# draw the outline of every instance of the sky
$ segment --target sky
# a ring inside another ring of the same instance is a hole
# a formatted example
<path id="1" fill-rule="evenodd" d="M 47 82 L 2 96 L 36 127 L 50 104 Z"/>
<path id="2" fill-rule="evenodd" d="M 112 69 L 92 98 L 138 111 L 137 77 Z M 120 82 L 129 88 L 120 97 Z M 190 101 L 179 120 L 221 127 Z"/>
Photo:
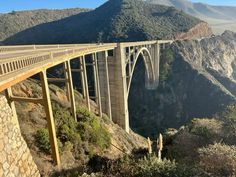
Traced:
<path id="1" fill-rule="evenodd" d="M 46 8 L 49 9 L 56 9 L 71 8 L 75 7 L 88 8 L 95 8 L 104 3 L 107 0 L 0 0 L 0 13 L 4 13 L 13 11 L 13 10 L 17 11 L 22 10 L 29 10 Z M 236 0 L 191 0 L 194 2 L 202 2 L 214 5 L 231 5 L 236 6 Z"/>

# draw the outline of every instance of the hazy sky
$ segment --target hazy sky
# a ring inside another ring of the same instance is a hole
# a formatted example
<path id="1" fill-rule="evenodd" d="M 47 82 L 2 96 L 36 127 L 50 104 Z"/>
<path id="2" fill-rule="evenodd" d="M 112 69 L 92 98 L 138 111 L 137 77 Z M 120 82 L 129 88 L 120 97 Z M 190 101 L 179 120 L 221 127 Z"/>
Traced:
<path id="1" fill-rule="evenodd" d="M 2 1 L 0 7 L 0 13 L 9 12 L 15 10 L 21 10 L 38 9 L 42 8 L 57 9 L 70 8 L 74 7 L 91 8 L 95 8 L 104 3 L 106 0 L 0 0 L 1 1 Z M 191 1 L 198 2 L 202 2 L 217 5 L 232 5 L 236 6 L 236 0 L 193 0 Z"/>

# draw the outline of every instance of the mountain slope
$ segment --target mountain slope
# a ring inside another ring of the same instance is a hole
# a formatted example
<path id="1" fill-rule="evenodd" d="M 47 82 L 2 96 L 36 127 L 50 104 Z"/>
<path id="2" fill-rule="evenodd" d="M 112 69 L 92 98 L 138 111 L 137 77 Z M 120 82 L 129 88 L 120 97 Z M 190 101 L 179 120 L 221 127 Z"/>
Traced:
<path id="1" fill-rule="evenodd" d="M 189 14 L 197 17 L 203 20 L 208 22 L 216 33 L 222 32 L 227 29 L 230 30 L 236 31 L 236 22 L 235 18 L 236 14 L 236 7 L 224 6 L 212 6 L 207 4 L 199 3 L 193 3 L 187 0 L 145 0 L 148 2 L 154 4 L 158 4 L 170 6 L 173 6 Z"/>
<path id="2" fill-rule="evenodd" d="M 28 28 L 30 28 L 39 24 L 50 22 L 57 20 L 59 20 L 67 17 L 73 15 L 83 12 L 88 11 L 87 9 L 73 8 L 75 9 L 55 10 L 45 10 L 45 9 L 29 11 L 18 11 L 16 12 L 14 11 L 10 13 L 6 14 L 0 14 L 0 41 L 2 41 L 11 36 L 15 34 Z"/>
<path id="3" fill-rule="evenodd" d="M 171 7 L 156 5 L 151 5 L 151 4 L 136 0 L 111 0 L 98 8 L 92 11 L 72 16 L 61 20 L 39 25 L 35 27 L 25 30 L 5 40 L 4 43 L 9 44 L 18 44 L 41 43 L 70 43 L 103 41 L 103 42 L 147 40 L 165 38 L 172 38 L 177 34 L 189 31 L 192 28 L 201 23 L 204 23 L 207 29 L 207 34 L 200 34 L 200 36 L 207 36 L 212 33 L 205 23 L 198 19 L 188 15 Z"/>
<path id="4" fill-rule="evenodd" d="M 215 114 L 222 111 L 226 106 L 236 103 L 236 72 L 236 33 L 227 31 L 223 35 L 196 41 L 192 40 L 180 41 L 173 43 L 168 50 L 168 57 L 164 56 L 165 51 L 162 51 L 161 62 L 161 80 L 162 80 L 158 89 L 154 91 L 149 91 L 145 89 L 144 83 L 144 67 L 142 64 L 137 66 L 131 86 L 129 98 L 129 107 L 131 126 L 133 128 L 137 131 L 147 136 L 149 136 L 159 130 L 171 127 L 179 127 L 194 118 L 203 117 L 214 117 Z M 167 65 L 165 63 L 171 55 L 174 59 L 169 65 L 168 75 L 166 80 L 163 80 L 163 70 Z"/>

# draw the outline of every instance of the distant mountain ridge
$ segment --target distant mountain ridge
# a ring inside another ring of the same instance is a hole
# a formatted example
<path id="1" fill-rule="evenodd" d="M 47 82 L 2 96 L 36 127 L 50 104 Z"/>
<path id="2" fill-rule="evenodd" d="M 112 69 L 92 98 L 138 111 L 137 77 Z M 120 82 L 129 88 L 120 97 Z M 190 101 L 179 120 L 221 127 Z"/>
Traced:
<path id="1" fill-rule="evenodd" d="M 173 6 L 177 8 L 178 9 L 182 10 L 187 13 L 208 22 L 216 33 L 222 32 L 225 30 L 232 30 L 236 32 L 236 18 L 235 20 L 236 14 L 236 7 L 226 6 L 214 6 L 202 3 L 192 3 L 191 1 L 187 0 L 147 0 L 145 1 L 154 4 L 159 4 L 169 6 Z"/>
<path id="2" fill-rule="evenodd" d="M 110 0 L 96 9 L 88 12 L 80 13 L 55 21 L 46 23 L 42 23 L 22 31 L 4 40 L 4 44 L 37 44 L 60 43 L 103 42 L 132 41 L 148 40 L 168 38 L 175 38 L 176 35 L 186 33 L 193 28 L 200 24 L 204 29 L 202 34 L 200 29 L 196 29 L 190 34 L 194 37 L 210 36 L 211 31 L 206 23 L 200 20 L 174 8 L 160 5 L 155 5 L 138 0 Z M 0 26 L 2 26 L 1 22 Z"/>
<path id="3" fill-rule="evenodd" d="M 0 42 L 13 35 L 19 32 L 37 25 L 58 20 L 83 12 L 87 12 L 88 10 L 89 9 L 75 8 L 70 8 L 72 9 L 56 10 L 51 10 L 43 9 L 27 11 L 13 11 L 9 13 L 1 14 L 0 12 Z"/>

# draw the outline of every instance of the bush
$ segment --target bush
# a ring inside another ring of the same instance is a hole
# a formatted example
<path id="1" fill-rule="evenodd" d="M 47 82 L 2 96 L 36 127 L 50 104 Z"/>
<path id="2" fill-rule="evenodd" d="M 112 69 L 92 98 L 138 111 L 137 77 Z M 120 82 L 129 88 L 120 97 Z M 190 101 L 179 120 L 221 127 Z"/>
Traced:
<path id="1" fill-rule="evenodd" d="M 235 176 L 236 174 L 236 146 L 231 146 L 220 144 L 216 144 L 212 145 L 207 146 L 209 147 L 199 149 L 200 161 L 200 166 L 205 170 L 213 175 L 213 176 L 218 177 L 224 177 Z"/>
<path id="2" fill-rule="evenodd" d="M 142 176 L 155 177 L 174 177 L 176 173 L 177 165 L 174 161 L 167 160 L 165 159 L 160 161 L 156 156 L 147 156 L 137 162 L 137 176 L 144 177 Z"/>
<path id="3" fill-rule="evenodd" d="M 229 140 L 230 144 L 235 144 L 236 142 L 236 105 L 230 105 L 232 106 L 228 106 L 223 112 L 220 116 L 222 117 L 225 125 L 224 126 L 225 133 L 227 136 Z"/>
<path id="4" fill-rule="evenodd" d="M 79 108 L 78 111 L 78 115 L 80 115 L 82 117 L 80 122 L 78 124 L 78 129 L 81 135 L 81 137 L 83 141 L 88 140 L 89 142 L 102 149 L 102 150 L 110 147 L 111 141 L 111 137 L 109 133 L 106 129 L 102 127 L 101 119 L 96 116 L 88 111 L 86 108 Z"/>
<path id="5" fill-rule="evenodd" d="M 37 145 L 41 151 L 42 150 L 44 152 L 49 154 L 51 152 L 51 148 L 50 143 L 48 130 L 44 128 L 40 129 L 36 132 L 36 133 L 35 137 Z"/>
<path id="6" fill-rule="evenodd" d="M 81 107 L 77 108 L 78 122 L 75 121 L 68 110 L 62 107 L 56 103 L 54 103 L 53 106 L 54 118 L 55 116 L 57 131 L 57 136 L 63 144 L 63 150 L 69 149 L 74 154 L 75 158 L 83 160 L 85 154 L 89 155 L 90 157 L 94 155 L 98 150 L 103 150 L 109 147 L 111 141 L 109 132 L 102 126 L 101 119 L 94 115 L 93 113 L 89 112 L 87 108 Z"/>
<path id="7" fill-rule="evenodd" d="M 197 119 L 196 118 L 192 120 L 192 122 L 189 127 L 190 128 L 190 132 L 194 134 L 202 137 L 210 141 L 214 141 L 223 137 L 222 132 L 223 126 L 223 122 L 219 120 L 213 119 L 205 119 L 207 118 Z"/>
<path id="8" fill-rule="evenodd" d="M 171 65 L 174 59 L 174 55 L 172 50 L 171 49 L 167 49 L 163 51 L 160 58 L 160 82 L 163 82 L 167 80 L 169 76 L 169 73 Z"/>

